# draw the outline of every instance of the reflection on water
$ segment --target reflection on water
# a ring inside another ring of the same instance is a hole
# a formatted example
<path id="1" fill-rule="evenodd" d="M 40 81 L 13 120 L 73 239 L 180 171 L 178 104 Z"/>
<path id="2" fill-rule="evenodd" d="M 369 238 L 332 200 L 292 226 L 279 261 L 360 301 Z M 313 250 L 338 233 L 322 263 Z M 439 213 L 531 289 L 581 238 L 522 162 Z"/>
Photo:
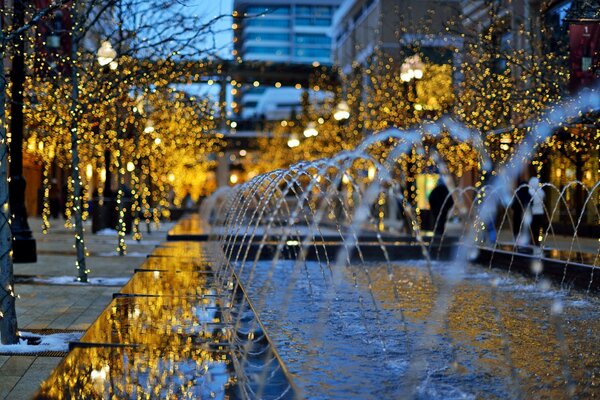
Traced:
<path id="1" fill-rule="evenodd" d="M 223 323 L 220 309 L 215 306 L 212 298 L 160 297 L 125 297 L 116 298 L 84 335 L 80 341 L 88 343 L 121 344 L 133 344 L 153 346 L 159 348 L 178 347 L 193 344 L 221 344 L 229 340 L 231 333 L 229 327 Z"/>
<path id="2" fill-rule="evenodd" d="M 266 305 L 259 313 L 284 360 L 308 398 L 389 398 L 402 396 L 399 387 L 412 359 L 422 356 L 427 362 L 427 372 L 417 389 L 421 398 L 506 398 L 519 396 L 526 398 L 571 398 L 571 388 L 580 399 L 599 395 L 600 351 L 600 307 L 597 299 L 559 291 L 515 276 L 511 277 L 476 267 L 468 267 L 468 278 L 454 288 L 446 320 L 440 321 L 431 314 L 439 285 L 444 283 L 445 263 L 433 264 L 433 277 L 423 263 L 415 262 L 393 266 L 393 279 L 389 280 L 387 266 L 350 267 L 346 271 L 346 278 L 335 293 L 335 299 L 324 312 L 327 283 L 317 278 L 320 266 L 309 262 L 303 267 L 312 280 L 298 279 L 291 293 L 285 294 L 294 264 L 290 261 L 277 263 L 272 283 L 267 287 Z M 415 354 L 414 345 L 426 327 L 433 324 L 439 338 L 422 354 Z M 260 262 L 254 284 L 246 290 L 257 298 L 272 262 Z M 366 272 L 371 277 L 373 298 L 369 293 Z M 289 309 L 280 309 L 284 300 L 288 301 Z"/>
<path id="3" fill-rule="evenodd" d="M 90 347 L 73 349 L 61 364 L 61 369 L 55 371 L 42 387 L 36 398 L 69 399 L 132 399 L 153 398 L 176 399 L 225 398 L 226 389 L 230 382 L 230 361 L 226 352 L 210 351 L 190 345 L 178 348 L 170 347 L 163 348 L 153 347 Z"/>
<path id="4" fill-rule="evenodd" d="M 231 318 L 222 313 L 223 298 L 229 297 L 217 293 L 210 271 L 145 271 L 136 273 L 129 283 L 121 291 L 123 297 L 116 297 L 83 336 L 75 348 L 43 384 L 37 398 L 68 399 L 107 398 L 168 398 L 172 399 L 225 398 L 235 383 L 230 343 L 232 334 Z M 173 247 L 170 251 L 181 251 L 181 248 Z M 170 261 L 174 266 L 174 259 L 162 258 Z M 143 267 L 148 268 L 147 262 Z"/>
<path id="5" fill-rule="evenodd" d="M 242 393 L 262 391 L 264 399 L 294 399 L 295 391 L 266 337 L 255 333 L 258 322 L 249 306 L 240 300 L 241 296 L 232 296 L 231 288 L 219 285 L 208 265 L 190 263 L 191 257 L 200 257 L 202 249 L 194 244 L 179 243 L 156 249 L 164 256 L 150 258 L 112 301 L 52 374 L 42 385 L 36 397 L 42 399 L 164 399 L 242 398 Z M 244 316 L 244 323 L 233 325 L 237 315 Z M 249 349 L 247 358 L 242 357 L 244 349 Z M 158 270 L 149 270 L 154 265 Z"/>

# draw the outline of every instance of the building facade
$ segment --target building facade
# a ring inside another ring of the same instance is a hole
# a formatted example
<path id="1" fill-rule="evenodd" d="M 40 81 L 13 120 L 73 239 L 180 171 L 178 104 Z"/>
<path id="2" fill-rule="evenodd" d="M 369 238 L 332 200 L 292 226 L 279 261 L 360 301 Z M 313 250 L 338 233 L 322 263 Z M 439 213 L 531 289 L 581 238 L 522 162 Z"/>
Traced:
<path id="1" fill-rule="evenodd" d="M 334 45 L 334 62 L 341 67 L 344 72 L 349 73 L 353 63 L 368 64 L 370 59 L 378 50 L 398 62 L 402 62 L 406 57 L 418 52 L 435 63 L 459 62 L 454 50 L 461 47 L 459 19 L 460 21 L 460 8 L 457 0 L 345 0 L 334 15 L 333 41 Z"/>
<path id="2" fill-rule="evenodd" d="M 461 116 L 463 120 L 483 133 L 496 163 L 505 162 L 528 132 L 528 126 L 549 107 L 583 87 L 593 85 L 600 75 L 600 0 L 450 0 L 446 1 L 376 0 L 345 0 L 334 15 L 333 27 L 333 59 L 344 73 L 351 76 L 361 70 L 380 76 L 382 58 L 385 69 L 401 75 L 404 62 L 417 53 L 425 64 L 451 64 L 453 68 L 453 105 L 442 112 Z M 559 130 L 534 155 L 531 166 L 522 176 L 540 175 L 542 180 L 560 188 L 573 181 L 580 181 L 588 189 L 575 185 L 565 192 L 560 208 L 554 216 L 556 229 L 560 231 L 560 222 L 568 220 L 567 214 L 579 215 L 587 193 L 599 181 L 600 135 L 596 114 L 572 122 Z M 419 106 L 402 85 L 397 85 L 398 90 L 390 94 L 396 99 L 396 108 Z M 582 219 L 582 224 L 597 225 L 596 214 L 590 212 Z M 417 188 L 417 202 L 427 207 L 422 198 L 426 193 L 425 184 Z M 480 176 L 464 176 L 463 185 L 479 184 Z M 598 207 L 600 196 L 598 189 L 586 207 Z M 362 79 L 361 90 L 368 92 L 373 79 Z M 558 192 L 547 195 L 548 204 L 557 204 Z M 420 114 L 412 123 L 427 119 L 426 115 Z"/>
<path id="3" fill-rule="evenodd" d="M 234 5 L 234 55 L 237 59 L 245 61 L 259 61 L 322 65 L 332 64 L 332 48 L 331 29 L 334 13 L 341 0 L 294 0 L 290 1 L 274 0 L 235 0 Z M 248 86 L 240 90 L 237 98 L 242 119 L 284 119 L 289 117 L 293 110 L 299 111 L 302 91 L 295 88 L 284 87 L 274 88 Z"/>

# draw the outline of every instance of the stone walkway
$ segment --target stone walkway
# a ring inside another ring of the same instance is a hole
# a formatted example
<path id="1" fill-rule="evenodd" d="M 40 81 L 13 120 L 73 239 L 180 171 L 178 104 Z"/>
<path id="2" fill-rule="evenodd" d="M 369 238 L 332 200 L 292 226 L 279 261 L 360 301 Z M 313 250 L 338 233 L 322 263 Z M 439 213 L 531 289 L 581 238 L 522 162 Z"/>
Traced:
<path id="1" fill-rule="evenodd" d="M 15 289 L 19 296 L 17 303 L 17 315 L 19 327 L 21 331 L 47 329 L 85 331 L 111 301 L 113 293 L 119 291 L 120 287 L 110 286 L 80 286 L 20 283 L 16 282 Z M 127 239 L 127 256 L 119 257 L 116 253 L 117 235 L 108 236 L 87 234 L 85 240 L 90 255 L 86 261 L 91 277 L 129 278 L 154 247 L 165 240 L 167 231 L 173 224 L 167 223 L 151 234 L 144 234 L 142 242 Z M 38 262 L 29 264 L 14 264 L 14 271 L 17 278 L 36 276 L 46 278 L 76 275 L 74 241 L 73 232 L 64 228 L 61 221 L 51 221 L 53 225 L 48 235 L 41 234 L 41 219 L 30 218 L 29 222 L 37 242 Z M 63 357 L 17 356 L 0 356 L 0 398 L 15 400 L 31 398 L 43 381 L 60 361 Z M 87 225 L 87 231 L 91 233 L 91 227 Z"/>

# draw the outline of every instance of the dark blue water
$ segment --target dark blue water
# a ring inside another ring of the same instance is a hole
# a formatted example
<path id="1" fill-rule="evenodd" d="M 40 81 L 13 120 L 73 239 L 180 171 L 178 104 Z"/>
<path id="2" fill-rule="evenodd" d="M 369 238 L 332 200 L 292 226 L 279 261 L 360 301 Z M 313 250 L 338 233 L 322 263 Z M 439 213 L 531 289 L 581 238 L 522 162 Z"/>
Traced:
<path id="1" fill-rule="evenodd" d="M 294 274 L 295 261 L 279 261 L 272 271 L 272 262 L 260 262 L 250 283 L 248 265 L 241 277 L 281 356 L 306 397 L 313 399 L 405 398 L 412 393 L 416 398 L 431 399 L 508 398 L 572 398 L 574 394 L 582 399 L 600 395 L 600 307 L 597 299 L 580 293 L 560 291 L 544 282 L 534 282 L 518 276 L 476 267 L 468 267 L 466 278 L 453 286 L 442 313 L 434 313 L 441 286 L 448 284 L 449 263 L 434 263 L 431 273 L 422 261 L 393 264 L 391 280 L 386 265 L 373 264 L 345 268 L 340 284 L 332 290 L 330 271 L 313 262 L 304 263 Z M 372 283 L 372 291 L 368 287 L 368 274 Z M 270 272 L 273 278 L 265 285 Z"/>

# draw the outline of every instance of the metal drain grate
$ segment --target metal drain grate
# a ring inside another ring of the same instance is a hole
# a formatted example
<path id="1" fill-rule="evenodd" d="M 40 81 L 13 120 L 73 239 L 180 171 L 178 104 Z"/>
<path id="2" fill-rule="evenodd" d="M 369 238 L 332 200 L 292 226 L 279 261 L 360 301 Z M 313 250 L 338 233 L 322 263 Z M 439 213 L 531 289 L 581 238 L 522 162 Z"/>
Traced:
<path id="1" fill-rule="evenodd" d="M 68 353 L 69 352 L 57 351 L 53 351 L 35 352 L 13 353 L 4 352 L 0 351 L 0 356 L 26 356 L 49 357 L 65 357 Z"/>
<path id="2" fill-rule="evenodd" d="M 83 334 L 83 330 L 71 329 L 55 329 L 51 328 L 33 329 L 26 328 L 21 330 L 24 332 L 28 332 L 33 334 L 42 335 L 47 335 L 61 333 L 76 333 L 78 332 Z"/>

